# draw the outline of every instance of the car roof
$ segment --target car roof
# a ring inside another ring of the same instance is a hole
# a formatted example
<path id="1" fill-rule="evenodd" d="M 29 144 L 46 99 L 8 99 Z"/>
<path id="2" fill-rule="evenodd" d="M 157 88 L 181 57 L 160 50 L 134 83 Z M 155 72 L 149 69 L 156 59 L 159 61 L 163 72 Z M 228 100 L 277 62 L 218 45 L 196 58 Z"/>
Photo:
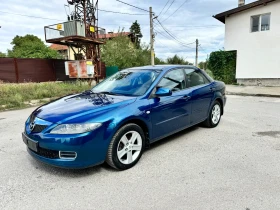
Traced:
<path id="1" fill-rule="evenodd" d="M 173 68 L 186 67 L 194 69 L 198 69 L 197 67 L 190 65 L 153 65 L 155 66 L 150 65 L 148 66 L 144 66 L 138 67 L 128 68 L 131 70 L 152 70 L 163 71 L 167 71 Z"/>

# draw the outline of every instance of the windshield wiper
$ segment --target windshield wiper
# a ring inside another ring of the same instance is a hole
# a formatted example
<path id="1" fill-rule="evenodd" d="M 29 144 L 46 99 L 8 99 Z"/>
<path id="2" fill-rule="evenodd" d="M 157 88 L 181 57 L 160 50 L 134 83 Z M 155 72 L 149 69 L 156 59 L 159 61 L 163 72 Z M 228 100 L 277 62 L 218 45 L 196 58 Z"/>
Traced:
<path id="1" fill-rule="evenodd" d="M 102 94 L 115 95 L 121 95 L 119 94 L 107 91 L 102 91 L 104 92 L 98 92 L 95 94 Z"/>

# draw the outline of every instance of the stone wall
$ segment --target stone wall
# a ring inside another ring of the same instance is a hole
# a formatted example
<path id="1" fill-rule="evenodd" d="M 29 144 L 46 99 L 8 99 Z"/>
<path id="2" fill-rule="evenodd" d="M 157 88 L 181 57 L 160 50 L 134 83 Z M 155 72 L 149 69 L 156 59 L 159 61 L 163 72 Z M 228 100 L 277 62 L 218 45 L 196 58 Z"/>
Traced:
<path id="1" fill-rule="evenodd" d="M 280 78 L 274 78 L 270 79 L 237 79 L 237 83 L 241 85 L 250 86 L 267 86 L 276 87 L 274 86 L 280 87 Z"/>

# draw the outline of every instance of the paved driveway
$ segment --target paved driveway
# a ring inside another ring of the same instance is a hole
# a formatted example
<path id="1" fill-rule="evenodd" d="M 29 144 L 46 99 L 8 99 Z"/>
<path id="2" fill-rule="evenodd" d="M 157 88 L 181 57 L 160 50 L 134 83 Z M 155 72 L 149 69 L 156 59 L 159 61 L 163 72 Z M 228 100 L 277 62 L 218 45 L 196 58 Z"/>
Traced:
<path id="1" fill-rule="evenodd" d="M 0 209 L 125 209 L 185 209 L 242 210 L 251 209 L 278 210 L 280 206 L 280 99 L 274 98 L 268 98 L 229 96 L 225 114 L 219 126 L 214 129 L 195 127 L 182 132 L 153 145 L 149 150 L 145 152 L 137 166 L 124 172 L 117 172 L 105 165 L 83 170 L 74 171 L 55 168 L 43 164 L 35 160 L 27 154 L 25 146 L 21 139 L 24 121 L 33 109 L 20 110 L 0 113 Z"/>

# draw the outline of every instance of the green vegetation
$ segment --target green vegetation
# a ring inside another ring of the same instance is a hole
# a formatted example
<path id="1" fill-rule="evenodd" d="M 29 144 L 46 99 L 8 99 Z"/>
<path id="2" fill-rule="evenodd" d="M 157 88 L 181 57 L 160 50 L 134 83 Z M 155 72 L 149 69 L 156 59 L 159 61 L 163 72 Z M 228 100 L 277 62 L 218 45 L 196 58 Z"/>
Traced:
<path id="1" fill-rule="evenodd" d="M 36 83 L 26 83 L 18 84 L 6 83 L 0 84 L 0 111 L 2 110 L 11 109 L 29 107 L 33 103 L 29 103 L 33 100 L 38 100 L 42 103 L 43 101 L 40 99 L 51 98 L 56 98 L 64 96 L 69 94 L 78 93 L 89 89 L 88 83 L 84 82 L 77 81 L 75 82 L 58 82 Z"/>
<path id="2" fill-rule="evenodd" d="M 141 39 L 143 36 L 141 30 L 140 24 L 137 21 L 137 20 L 133 23 L 132 24 L 130 28 L 130 32 L 133 33 L 134 33 L 136 40 L 135 39 L 135 44 L 137 48 L 140 48 Z"/>
<path id="3" fill-rule="evenodd" d="M 105 45 L 103 45 L 101 49 L 102 61 L 106 63 L 106 66 L 118 66 L 120 70 L 121 69 L 138 66 L 150 65 L 150 51 L 147 46 L 143 45 L 139 48 L 136 47 L 127 36 L 121 35 L 111 40 L 108 40 Z"/>
<path id="4" fill-rule="evenodd" d="M 173 57 L 171 57 L 167 58 L 166 63 L 168 64 L 172 64 L 187 65 L 193 65 L 193 64 L 189 62 L 182 57 L 179 57 L 179 56 L 175 54 Z"/>
<path id="5" fill-rule="evenodd" d="M 15 36 L 11 43 L 13 45 L 13 49 L 8 51 L 7 57 L 18 58 L 32 58 L 51 59 L 57 59 L 61 58 L 61 55 L 56 51 L 51 49 L 47 46 L 44 43 L 41 39 L 36 36 L 32 35 L 27 35 L 23 36 Z"/>
<path id="6" fill-rule="evenodd" d="M 205 70 L 206 72 L 211 78 L 215 79 L 214 74 L 213 76 L 212 70 L 211 72 L 208 68 L 207 70 Z"/>
<path id="7" fill-rule="evenodd" d="M 151 54 L 149 47 L 143 44 L 138 48 L 132 43 L 128 37 L 121 35 L 111 40 L 108 40 L 105 45 L 103 45 L 101 49 L 101 53 L 102 61 L 106 63 L 106 66 L 118 66 L 120 70 L 123 69 L 137 66 L 141 66 L 150 65 Z M 161 64 L 172 64 L 193 65 L 189 62 L 183 58 L 178 56 L 179 55 L 175 55 L 169 58 L 165 61 L 160 59 L 156 57 L 155 62 L 156 65 Z"/>
<path id="8" fill-rule="evenodd" d="M 6 54 L 1 52 L 0 53 L 0 58 L 6 57 Z"/>
<path id="9" fill-rule="evenodd" d="M 208 67 L 212 72 L 215 78 L 215 79 L 220 80 L 226 83 L 227 84 L 235 84 L 236 82 L 236 52 L 234 51 L 229 51 L 231 52 L 219 50 L 221 51 L 212 52 L 210 55 L 208 63 Z"/>
<path id="10" fill-rule="evenodd" d="M 207 69 L 208 61 L 209 60 L 203 61 L 205 62 L 202 61 L 198 63 L 198 67 L 201 69 Z"/>

